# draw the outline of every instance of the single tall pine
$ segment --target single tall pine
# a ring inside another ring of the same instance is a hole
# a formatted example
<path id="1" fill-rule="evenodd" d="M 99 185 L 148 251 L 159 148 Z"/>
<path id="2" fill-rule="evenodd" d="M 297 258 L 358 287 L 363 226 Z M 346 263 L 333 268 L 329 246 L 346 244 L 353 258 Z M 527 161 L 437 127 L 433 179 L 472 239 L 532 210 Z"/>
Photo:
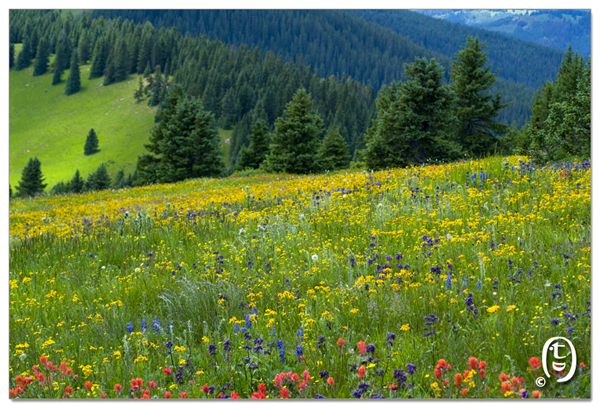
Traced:
<path id="1" fill-rule="evenodd" d="M 49 50 L 47 41 L 43 36 L 39 42 L 37 49 L 36 58 L 33 71 L 33 76 L 37 76 L 45 74 L 48 70 L 49 58 Z"/>
<path id="2" fill-rule="evenodd" d="M 489 93 L 490 87 L 495 83 L 497 71 L 491 73 L 491 65 L 486 65 L 488 52 L 483 52 L 486 43 L 480 43 L 478 38 L 468 37 L 466 46 L 461 47 L 461 51 L 456 54 L 456 59 L 453 63 L 451 75 L 452 81 L 451 87 L 456 97 L 455 104 L 453 111 L 458 120 L 455 135 L 455 139 L 469 155 L 478 157 L 491 152 L 497 144 L 496 138 L 505 134 L 509 128 L 506 124 L 496 120 L 500 111 L 508 105 L 502 103 L 500 92 L 493 96 Z"/>
<path id="3" fill-rule="evenodd" d="M 456 159 L 460 153 L 460 147 L 450 140 L 450 133 L 454 120 L 450 110 L 453 102 L 453 92 L 442 84 L 444 74 L 443 67 L 433 59 L 416 58 L 414 64 L 405 64 L 407 79 L 403 84 L 393 83 L 379 92 L 377 103 L 378 115 L 372 126 L 367 132 L 365 158 L 368 168 L 377 169 L 405 166 L 409 164 L 417 164 L 433 160 Z"/>
<path id="4" fill-rule="evenodd" d="M 144 90 L 142 78 L 140 75 L 139 79 L 139 83 L 138 87 L 134 93 L 134 100 L 135 98 L 138 103 L 143 98 L 144 94 Z"/>
<path id="5" fill-rule="evenodd" d="M 78 92 L 81 89 L 80 72 L 78 61 L 78 57 L 76 52 L 72 52 L 71 62 L 69 74 L 66 82 L 65 93 L 67 95 L 71 95 Z"/>
<path id="6" fill-rule="evenodd" d="M 41 163 L 36 156 L 35 158 L 30 158 L 22 173 L 22 177 L 17 187 L 18 195 L 21 196 L 34 196 L 44 191 L 44 188 L 48 185 L 43 183 L 44 180 L 41 169 Z"/>
<path id="7" fill-rule="evenodd" d="M 155 106 L 159 104 L 163 95 L 163 79 L 161 71 L 161 68 L 158 64 L 155 69 L 150 87 L 151 93 L 148 103 L 149 106 Z"/>
<path id="8" fill-rule="evenodd" d="M 81 176 L 79 170 L 77 169 L 74 176 L 69 182 L 67 185 L 67 190 L 70 192 L 76 193 L 78 194 L 83 192 L 85 187 L 85 181 Z"/>
<path id="9" fill-rule="evenodd" d="M 269 171 L 278 172 L 284 172 L 296 174 L 307 174 L 318 170 L 317 153 L 319 146 L 319 137 L 322 131 L 323 121 L 313 107 L 313 101 L 304 88 L 300 88 L 294 95 L 291 102 L 287 104 L 283 116 L 277 119 L 275 123 L 276 132 L 273 136 L 269 154 L 266 160 L 266 166 Z"/>
<path id="10" fill-rule="evenodd" d="M 105 163 L 102 163 L 95 172 L 89 175 L 86 184 L 86 189 L 90 191 L 97 191 L 104 190 L 110 188 L 111 184 L 111 179 L 108 173 L 107 168 Z"/>
<path id="11" fill-rule="evenodd" d="M 98 152 L 99 142 L 96 133 L 92 127 L 89 132 L 86 138 L 86 141 L 84 147 L 84 155 L 91 155 Z"/>
<path id="12" fill-rule="evenodd" d="M 15 65 L 15 69 L 18 71 L 26 68 L 30 66 L 31 62 L 31 46 L 29 38 L 24 38 L 23 45 L 17 57 Z"/>
<path id="13" fill-rule="evenodd" d="M 350 160 L 350 154 L 347 142 L 344 139 L 337 128 L 329 131 L 323 140 L 318 153 L 318 157 L 321 169 L 330 171 L 348 167 Z"/>
<path id="14" fill-rule="evenodd" d="M 238 163 L 236 166 L 236 170 L 252 169 L 257 169 L 263 163 L 269 152 L 270 136 L 268 130 L 268 126 L 265 120 L 259 119 L 254 125 L 251 133 L 249 136 L 249 147 L 243 147 L 240 151 L 240 158 Z"/>

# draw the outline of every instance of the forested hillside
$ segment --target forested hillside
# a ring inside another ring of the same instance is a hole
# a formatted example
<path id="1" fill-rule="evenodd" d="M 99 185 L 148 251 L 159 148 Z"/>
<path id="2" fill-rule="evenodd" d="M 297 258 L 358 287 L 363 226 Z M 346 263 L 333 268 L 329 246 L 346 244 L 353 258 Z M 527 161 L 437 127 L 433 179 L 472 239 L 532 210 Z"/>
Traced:
<path id="1" fill-rule="evenodd" d="M 210 38 L 237 45 L 247 44 L 283 57 L 286 61 L 295 60 L 308 65 L 321 76 L 348 74 L 353 78 L 373 86 L 377 90 L 384 84 L 389 84 L 394 80 L 405 80 L 404 63 L 412 63 L 416 56 L 436 59 L 445 69 L 447 80 L 454 53 L 458 52 L 468 36 L 485 35 L 492 40 L 487 49 L 495 57 L 490 59 L 491 66 L 499 71 L 493 90 L 501 93 L 505 101 L 511 102 L 510 106 L 501 112 L 500 119 L 510 123 L 515 121 L 522 126 L 531 114 L 530 108 L 536 90 L 543 82 L 555 78 L 562 56 L 560 52 L 487 31 L 457 25 L 460 29 L 447 30 L 448 23 L 414 13 L 404 14 L 410 28 L 399 35 L 394 26 L 383 21 L 369 22 L 355 11 L 350 13 L 340 10 L 115 10 L 96 10 L 93 15 L 128 18 L 138 22 L 151 21 L 156 27 L 175 27 L 179 30 L 194 35 L 205 34 Z M 396 11 L 386 12 L 394 22 Z"/>
<path id="2" fill-rule="evenodd" d="M 535 89 L 539 88 L 544 82 L 556 76 L 564 53 L 559 50 L 516 39 L 505 35 L 480 28 L 471 27 L 430 17 L 407 10 L 352 10 L 351 13 L 390 29 L 408 38 L 416 44 L 452 58 L 459 48 L 463 45 L 467 36 L 477 36 L 487 44 L 489 63 L 500 70 L 499 76 Z"/>
<path id="3" fill-rule="evenodd" d="M 75 51 L 81 60 L 91 60 L 90 78 L 104 76 L 104 86 L 125 80 L 133 73 L 149 75 L 158 68 L 162 75 L 183 86 L 189 95 L 201 97 L 205 108 L 214 115 L 219 126 L 233 129 L 231 140 L 230 168 L 234 165 L 240 148 L 244 144 L 253 124 L 258 118 L 264 118 L 271 126 L 299 87 L 305 87 L 315 99 L 315 106 L 324 120 L 324 128 L 337 127 L 352 150 L 362 143 L 361 139 L 373 116 L 375 93 L 374 89 L 345 76 L 322 78 L 300 63 L 284 62 L 283 58 L 243 46 L 236 47 L 217 41 L 210 41 L 205 37 L 184 36 L 174 28 L 155 29 L 150 23 L 138 24 L 119 18 L 108 20 L 103 17 L 93 18 L 88 14 L 76 20 L 69 14 L 63 16 L 57 11 L 11 11 L 10 43 L 23 43 L 28 55 L 18 57 L 24 66 L 30 65 L 41 38 L 46 40 L 49 54 L 59 53 L 58 60 L 69 61 Z M 159 100 L 164 95 L 164 88 L 153 91 Z"/>

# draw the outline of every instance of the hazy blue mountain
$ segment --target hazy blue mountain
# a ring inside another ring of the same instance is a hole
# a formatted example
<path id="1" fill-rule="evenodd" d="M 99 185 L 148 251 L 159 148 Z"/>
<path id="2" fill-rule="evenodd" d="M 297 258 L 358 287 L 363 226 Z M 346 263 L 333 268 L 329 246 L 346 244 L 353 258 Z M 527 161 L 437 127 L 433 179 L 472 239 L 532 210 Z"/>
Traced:
<path id="1" fill-rule="evenodd" d="M 590 10 L 413 10 L 419 13 L 440 19 L 473 27 L 478 27 L 506 34 L 524 40 L 533 42 L 566 51 L 569 45 L 572 45 L 574 50 L 583 55 L 591 55 L 591 15 Z"/>

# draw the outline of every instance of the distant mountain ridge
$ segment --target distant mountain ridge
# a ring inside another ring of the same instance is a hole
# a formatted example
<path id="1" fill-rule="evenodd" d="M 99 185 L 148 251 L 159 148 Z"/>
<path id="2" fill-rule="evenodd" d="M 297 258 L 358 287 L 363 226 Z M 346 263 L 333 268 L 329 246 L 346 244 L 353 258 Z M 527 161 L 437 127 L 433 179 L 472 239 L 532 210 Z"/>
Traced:
<path id="1" fill-rule="evenodd" d="M 566 51 L 571 44 L 574 51 L 586 56 L 591 54 L 591 10 L 564 10 L 559 10 L 412 10 L 428 16 L 447 21 L 485 29 L 505 34 L 513 37 Z"/>

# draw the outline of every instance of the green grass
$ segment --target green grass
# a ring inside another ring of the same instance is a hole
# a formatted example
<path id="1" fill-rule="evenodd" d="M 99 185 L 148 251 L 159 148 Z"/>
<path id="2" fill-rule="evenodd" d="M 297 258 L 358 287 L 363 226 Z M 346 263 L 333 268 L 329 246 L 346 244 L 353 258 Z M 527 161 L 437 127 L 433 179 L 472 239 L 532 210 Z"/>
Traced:
<path id="1" fill-rule="evenodd" d="M 58 182 L 69 180 L 73 175 L 78 168 L 84 177 L 95 170 L 101 163 L 108 162 L 109 171 L 113 174 L 123 168 L 126 173 L 134 170 L 138 155 L 142 153 L 154 122 L 155 108 L 149 108 L 144 101 L 137 103 L 132 96 L 138 84 L 137 76 L 132 75 L 128 81 L 101 87 L 102 78 L 88 80 L 90 65 L 83 65 L 81 69 L 82 89 L 76 94 L 67 97 L 64 92 L 68 69 L 64 74 L 62 83 L 52 86 L 52 72 L 33 78 L 31 67 L 21 71 L 10 70 L 10 182 L 13 187 L 18 184 L 22 170 L 30 157 L 38 157 L 42 164 L 42 171 L 50 188 Z M 83 155 L 83 148 L 87 134 L 92 127 L 99 136 L 100 152 L 90 156 Z"/>
<path id="2" fill-rule="evenodd" d="M 52 86 L 52 72 L 36 77 L 32 76 L 33 66 L 21 71 L 10 70 L 10 183 L 13 188 L 19 183 L 23 169 L 31 157 L 40 158 L 48 192 L 57 182 L 70 180 L 78 168 L 85 178 L 102 163 L 107 163 L 112 177 L 122 168 L 126 174 L 134 171 L 138 156 L 145 152 L 144 144 L 148 143 L 156 109 L 147 106 L 147 100 L 136 102 L 133 95 L 138 85 L 138 75 L 131 75 L 127 81 L 102 87 L 102 78 L 88 80 L 90 65 L 82 65 L 81 70 L 82 88 L 80 92 L 70 96 L 64 94 L 68 70 L 64 74 L 61 84 Z M 90 156 L 84 156 L 83 149 L 86 137 L 91 128 L 95 129 L 99 139 L 100 152 Z M 229 144 L 223 141 L 230 138 L 232 130 L 220 130 L 224 162 L 229 163 Z M 15 51 L 17 55 L 22 45 L 17 43 Z"/>

